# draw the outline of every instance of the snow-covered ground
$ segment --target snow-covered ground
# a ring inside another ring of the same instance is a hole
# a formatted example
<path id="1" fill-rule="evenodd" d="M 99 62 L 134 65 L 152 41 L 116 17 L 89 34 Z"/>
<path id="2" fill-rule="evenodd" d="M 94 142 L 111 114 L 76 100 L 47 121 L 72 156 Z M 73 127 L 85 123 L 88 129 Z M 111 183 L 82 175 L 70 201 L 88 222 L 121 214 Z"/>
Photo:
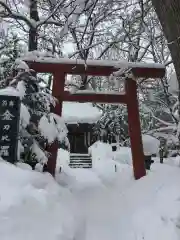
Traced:
<path id="1" fill-rule="evenodd" d="M 93 157 L 93 169 L 89 170 L 85 169 L 71 169 L 64 163 L 63 173 L 56 175 L 56 182 L 48 173 L 44 174 L 32 171 L 23 165 L 19 167 L 13 166 L 0 160 L 0 240 L 62 240 L 116 240 L 120 239 L 127 240 L 173 240 L 180 239 L 180 169 L 177 163 L 171 166 L 171 160 L 167 164 L 163 164 L 156 163 L 152 165 L 152 169 L 147 176 L 137 181 L 133 180 L 132 166 L 120 159 L 122 155 L 116 153 L 116 158 L 112 153 L 108 145 L 99 144 L 94 146 L 91 150 Z M 115 163 L 117 166 L 117 172 L 115 172 Z"/>

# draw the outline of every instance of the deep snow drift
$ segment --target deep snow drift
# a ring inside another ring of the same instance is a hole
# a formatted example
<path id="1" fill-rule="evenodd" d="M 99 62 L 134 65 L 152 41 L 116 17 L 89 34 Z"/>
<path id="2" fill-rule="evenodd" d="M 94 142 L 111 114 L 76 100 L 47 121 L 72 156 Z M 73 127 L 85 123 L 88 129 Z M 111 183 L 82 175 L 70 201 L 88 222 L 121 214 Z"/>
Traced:
<path id="1" fill-rule="evenodd" d="M 145 178 L 137 181 L 133 180 L 132 168 L 130 164 L 118 162 L 111 153 L 110 147 L 103 145 L 104 152 L 100 155 L 97 147 L 93 152 L 93 161 L 94 167 L 92 170 L 78 169 L 70 169 L 65 163 L 63 172 L 56 177 L 57 182 L 48 174 L 43 174 L 26 169 L 24 164 L 17 167 L 4 162 L 0 160 L 0 239 L 5 240 L 90 240 L 116 240 L 120 239 L 127 240 L 161 240 L 175 240 L 180 238 L 180 167 L 165 164 L 161 165 L 157 163 L 152 165 L 152 169 Z M 117 172 L 113 171 L 115 163 L 117 166 Z"/>

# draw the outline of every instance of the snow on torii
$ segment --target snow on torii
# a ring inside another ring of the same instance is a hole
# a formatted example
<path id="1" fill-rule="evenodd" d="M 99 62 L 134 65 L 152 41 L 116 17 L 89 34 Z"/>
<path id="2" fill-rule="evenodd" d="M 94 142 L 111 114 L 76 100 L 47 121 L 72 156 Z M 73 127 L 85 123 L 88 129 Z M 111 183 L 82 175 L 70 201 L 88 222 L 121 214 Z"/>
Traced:
<path id="1" fill-rule="evenodd" d="M 67 73 L 78 74 L 83 74 L 83 73 L 102 76 L 102 70 L 103 72 L 103 76 L 108 76 L 114 72 L 120 69 L 125 68 L 131 68 L 133 73 L 135 77 L 151 77 L 149 78 L 158 77 L 163 77 L 165 72 L 165 65 L 156 63 L 151 63 L 129 62 L 125 60 L 114 61 L 108 60 L 87 60 L 85 61 L 80 59 L 58 58 L 52 56 L 52 54 L 48 55 L 47 53 L 43 53 L 38 51 L 30 52 L 23 57 L 22 56 L 22 60 L 29 63 L 35 71 L 40 72 L 56 72 L 57 68 L 59 71 L 61 66 L 62 68 L 61 70 Z"/>
<path id="2" fill-rule="evenodd" d="M 119 103 L 127 104 L 128 118 L 129 132 L 131 144 L 134 174 L 135 179 L 138 179 L 146 175 L 144 163 L 144 157 L 140 125 L 136 81 L 139 78 L 162 78 L 165 74 L 165 66 L 161 64 L 149 63 L 151 64 L 141 63 L 130 63 L 126 61 L 121 61 L 113 62 L 114 61 L 89 60 L 85 61 L 81 60 L 60 58 L 60 59 L 40 55 L 39 52 L 31 53 L 22 59 L 29 65 L 29 67 L 40 73 L 53 73 L 53 85 L 52 94 L 60 101 L 54 109 L 55 114 L 62 115 L 62 105 L 63 101 L 84 102 Z M 123 70 L 128 70 L 128 75 L 126 76 L 125 87 L 125 93 L 113 94 L 115 93 L 98 93 L 94 92 L 86 93 L 81 92 L 73 94 L 64 90 L 65 79 L 67 74 L 74 74 L 81 75 L 81 74 L 97 76 L 105 76 L 116 75 L 123 73 Z M 58 148 L 55 143 L 50 146 L 48 150 L 51 154 L 48 163 L 48 170 L 53 176 L 55 173 L 56 161 Z"/>

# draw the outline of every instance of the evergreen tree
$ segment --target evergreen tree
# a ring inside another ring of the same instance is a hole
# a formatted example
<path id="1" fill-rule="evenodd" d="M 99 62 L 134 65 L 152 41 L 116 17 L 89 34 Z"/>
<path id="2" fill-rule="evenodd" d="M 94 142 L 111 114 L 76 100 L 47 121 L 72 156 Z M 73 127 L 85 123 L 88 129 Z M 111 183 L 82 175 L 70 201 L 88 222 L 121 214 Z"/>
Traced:
<path id="1" fill-rule="evenodd" d="M 14 91 L 20 96 L 21 100 L 21 112 L 19 138 L 19 160 L 29 164 L 34 167 L 38 162 L 43 165 L 47 162 L 49 154 L 46 150 L 48 145 L 53 143 L 57 139 L 58 143 L 67 146 L 68 142 L 67 137 L 67 130 L 66 126 L 62 120 L 59 116 L 51 112 L 51 107 L 57 105 L 57 100 L 51 96 L 51 94 L 48 88 L 41 86 L 41 79 L 39 79 L 34 71 L 28 68 L 28 67 L 24 62 L 20 62 L 17 66 L 17 75 L 11 80 L 5 81 L 6 86 L 10 91 Z"/>
<path id="2" fill-rule="evenodd" d="M 23 47 L 20 43 L 20 41 L 18 37 L 13 33 L 14 34 L 9 33 L 8 35 L 3 38 L 3 41 L 0 41 L 0 81 L 2 81 L 8 77 L 9 77 L 10 72 L 9 70 L 13 65 L 17 57 L 21 56 L 20 55 L 23 51 Z"/>

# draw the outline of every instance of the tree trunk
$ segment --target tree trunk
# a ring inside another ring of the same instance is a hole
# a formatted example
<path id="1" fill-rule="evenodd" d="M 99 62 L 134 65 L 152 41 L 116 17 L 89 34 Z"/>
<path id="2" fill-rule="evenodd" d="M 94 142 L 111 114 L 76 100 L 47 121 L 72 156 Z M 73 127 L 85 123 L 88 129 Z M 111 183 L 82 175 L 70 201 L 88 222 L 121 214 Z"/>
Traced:
<path id="1" fill-rule="evenodd" d="M 38 45 L 37 38 L 37 28 L 35 27 L 30 27 L 29 32 L 29 43 L 28 50 L 31 51 L 37 50 Z M 30 18 L 35 22 L 39 21 L 38 11 L 37 6 L 37 0 L 31 0 L 30 3 Z"/>
<path id="2" fill-rule="evenodd" d="M 177 76 L 178 82 L 180 82 L 180 1 L 178 0 L 152 0 L 152 2 L 157 14 L 163 29 L 163 31 L 168 42 L 168 46 L 170 50 L 172 58 L 175 68 Z"/>
<path id="3" fill-rule="evenodd" d="M 163 29 L 164 34 L 168 42 L 168 46 L 171 53 L 172 58 L 174 65 L 176 73 L 179 86 L 179 94 L 178 98 L 180 103 L 180 0 L 152 0 L 152 3 L 154 7 L 159 19 Z M 180 106 L 179 108 L 179 115 L 180 113 Z"/>

